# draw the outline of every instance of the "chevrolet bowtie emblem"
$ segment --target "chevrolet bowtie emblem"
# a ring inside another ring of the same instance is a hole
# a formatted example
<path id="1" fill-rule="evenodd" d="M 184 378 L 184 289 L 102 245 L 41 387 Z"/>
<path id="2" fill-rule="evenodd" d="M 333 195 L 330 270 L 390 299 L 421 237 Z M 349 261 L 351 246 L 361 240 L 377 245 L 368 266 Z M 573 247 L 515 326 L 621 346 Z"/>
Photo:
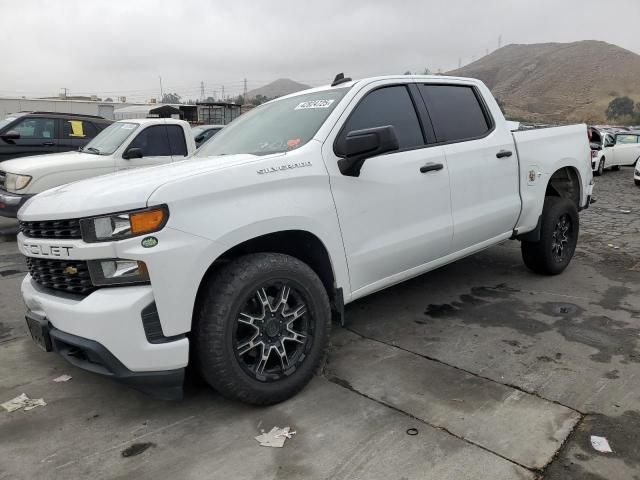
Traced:
<path id="1" fill-rule="evenodd" d="M 72 266 L 68 266 L 64 269 L 64 273 L 70 275 L 74 275 L 78 273 L 78 269 L 76 267 Z"/>

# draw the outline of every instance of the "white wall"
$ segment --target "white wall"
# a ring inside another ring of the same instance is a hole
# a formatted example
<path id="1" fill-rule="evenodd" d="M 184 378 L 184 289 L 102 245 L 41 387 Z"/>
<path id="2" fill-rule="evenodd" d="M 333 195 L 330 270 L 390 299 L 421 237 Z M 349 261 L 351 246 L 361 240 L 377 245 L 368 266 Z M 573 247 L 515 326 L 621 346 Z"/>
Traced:
<path id="1" fill-rule="evenodd" d="M 86 101 L 68 100 L 49 100 L 31 99 L 9 98 L 0 98 L 0 120 L 12 113 L 16 113 L 22 111 L 45 111 L 91 115 L 98 115 L 103 116 L 108 119 L 113 120 L 114 116 L 113 112 L 115 108 L 120 108 L 137 104 L 127 103 L 110 103 Z"/>

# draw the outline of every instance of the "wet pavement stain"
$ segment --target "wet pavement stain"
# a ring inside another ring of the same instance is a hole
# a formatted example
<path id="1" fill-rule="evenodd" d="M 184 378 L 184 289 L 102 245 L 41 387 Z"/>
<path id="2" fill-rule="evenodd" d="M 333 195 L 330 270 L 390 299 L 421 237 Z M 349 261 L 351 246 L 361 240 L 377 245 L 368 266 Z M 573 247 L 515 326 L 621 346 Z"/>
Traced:
<path id="1" fill-rule="evenodd" d="M 5 325 L 1 322 L 0 323 L 0 340 L 3 340 L 11 337 L 11 328 Z"/>
<path id="2" fill-rule="evenodd" d="M 619 357 L 622 363 L 640 363 L 640 350 L 638 350 L 638 340 L 640 336 L 640 328 L 630 327 L 627 323 L 604 316 L 585 316 L 585 310 L 577 305 L 565 302 L 551 302 L 529 305 L 513 297 L 513 293 L 520 291 L 502 284 L 491 287 L 473 287 L 470 294 L 460 295 L 459 300 L 444 304 L 430 304 L 424 313 L 428 317 L 435 320 L 455 319 L 464 324 L 469 324 L 485 327 L 498 327 L 507 328 L 528 336 L 536 336 L 542 332 L 556 331 L 568 341 L 585 345 L 596 350 L 589 358 L 595 362 L 610 363 L 613 357 Z M 612 307 L 618 306 L 620 302 L 629 292 L 625 287 L 611 287 L 608 292 L 608 304 Z M 551 318 L 550 323 L 530 317 L 529 311 L 540 312 Z M 555 359 L 546 356 L 537 358 L 543 362 L 554 362 L 562 356 L 558 353 Z M 515 341 L 503 340 L 503 342 L 516 347 Z M 521 351 L 514 353 L 525 353 Z"/>
<path id="3" fill-rule="evenodd" d="M 151 442 L 144 443 L 135 443 L 125 449 L 121 453 L 122 457 L 126 458 L 139 455 L 147 450 L 152 447 L 156 447 L 156 444 Z"/>
<path id="4" fill-rule="evenodd" d="M 619 371 L 617 370 L 613 370 L 609 372 L 607 372 L 604 376 L 605 378 L 612 379 L 618 379 L 620 378 Z"/>

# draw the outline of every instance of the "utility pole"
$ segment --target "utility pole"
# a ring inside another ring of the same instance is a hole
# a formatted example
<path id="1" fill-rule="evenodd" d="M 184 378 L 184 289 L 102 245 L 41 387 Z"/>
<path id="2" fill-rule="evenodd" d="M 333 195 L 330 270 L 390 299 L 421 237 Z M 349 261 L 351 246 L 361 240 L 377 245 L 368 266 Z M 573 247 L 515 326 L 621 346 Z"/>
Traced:
<path id="1" fill-rule="evenodd" d="M 64 87 L 60 89 L 64 91 L 63 98 L 65 98 L 66 100 L 68 92 L 68 88 Z"/>
<path id="2" fill-rule="evenodd" d="M 205 97 L 205 92 L 204 83 L 205 82 L 201 81 L 200 88 L 200 100 L 203 101 L 204 101 Z"/>
<path id="3" fill-rule="evenodd" d="M 225 92 L 224 85 L 222 85 L 221 88 L 221 98 L 222 96 L 221 100 L 224 101 L 225 101 Z"/>
<path id="4" fill-rule="evenodd" d="M 246 103 L 247 89 L 247 80 L 248 79 L 244 78 L 243 96 L 243 98 L 245 103 Z"/>
<path id="5" fill-rule="evenodd" d="M 462 60 L 459 56 L 458 63 L 458 68 L 461 68 L 462 64 Z"/>
<path id="6" fill-rule="evenodd" d="M 500 34 L 498 38 L 498 49 L 501 48 L 502 40 L 502 35 Z"/>
<path id="7" fill-rule="evenodd" d="M 160 76 L 159 75 L 160 93 L 160 99 L 159 103 L 163 103 L 164 96 L 162 82 L 162 77 Z"/>

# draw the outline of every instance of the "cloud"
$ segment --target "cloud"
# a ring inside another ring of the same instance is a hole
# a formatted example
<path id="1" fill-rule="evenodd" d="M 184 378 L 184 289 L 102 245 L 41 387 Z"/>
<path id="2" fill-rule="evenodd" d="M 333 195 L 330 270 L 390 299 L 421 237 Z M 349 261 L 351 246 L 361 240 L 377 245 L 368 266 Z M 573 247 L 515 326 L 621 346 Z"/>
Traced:
<path id="1" fill-rule="evenodd" d="M 224 85 L 227 93 L 240 94 L 246 77 L 250 89 L 280 77 L 287 77 L 314 85 L 326 83 L 340 70 L 354 77 L 430 69 L 447 71 L 495 49 L 501 34 L 503 43 L 569 42 L 589 38 L 603 40 L 640 52 L 640 38 L 634 33 L 640 13 L 640 3 L 635 0 L 618 0 L 609 10 L 615 14 L 615 21 L 603 21 L 602 2 L 582 0 L 538 0 L 534 2 L 452 0 L 350 1 L 327 0 L 308 2 L 281 0 L 262 2 L 239 0 L 232 2 L 185 0 L 68 0 L 57 2 L 38 0 L 23 0 L 4 5 L 0 23 L 0 41 L 3 46 L 3 66 L 0 70 L 0 94 L 56 94 L 65 86 L 73 94 L 126 95 L 140 100 L 158 95 L 160 74 L 166 91 L 176 91 L 185 97 L 198 98 L 200 82 L 204 80 L 207 95 Z"/>

